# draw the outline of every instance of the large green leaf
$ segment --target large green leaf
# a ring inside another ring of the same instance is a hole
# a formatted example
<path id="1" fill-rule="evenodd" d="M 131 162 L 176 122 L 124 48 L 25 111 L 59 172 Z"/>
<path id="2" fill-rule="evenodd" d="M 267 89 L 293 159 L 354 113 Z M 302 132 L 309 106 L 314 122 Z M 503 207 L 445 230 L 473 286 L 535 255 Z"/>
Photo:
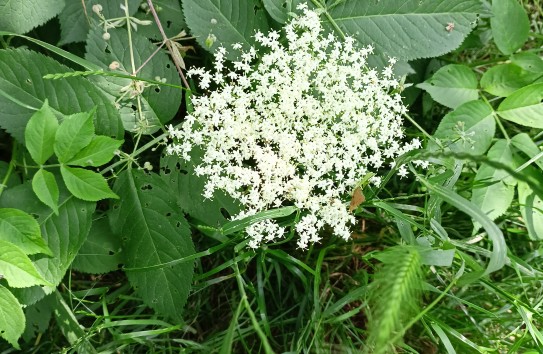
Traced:
<path id="1" fill-rule="evenodd" d="M 94 136 L 88 145 L 81 150 L 67 162 L 68 165 L 87 166 L 93 166 L 97 167 L 107 163 L 115 156 L 115 152 L 119 149 L 123 142 L 122 140 L 118 140 L 105 136 Z"/>
<path id="2" fill-rule="evenodd" d="M 11 242 L 19 247 L 25 254 L 33 254 L 42 253 L 51 255 L 51 250 L 49 250 L 45 241 L 41 235 L 39 224 L 32 216 L 16 208 L 0 208 L 0 240 Z"/>
<path id="3" fill-rule="evenodd" d="M 213 52 L 217 47 L 222 46 L 228 50 L 227 58 L 231 60 L 238 58 L 238 53 L 232 50 L 232 44 L 240 43 L 246 51 L 251 46 L 255 44 L 254 36 L 257 31 L 265 33 L 269 30 L 265 12 L 259 9 L 254 0 L 234 0 L 230 1 L 210 0 L 182 0 L 183 8 L 187 24 L 193 36 L 195 36 L 198 43 L 204 48 Z"/>
<path id="4" fill-rule="evenodd" d="M 439 139 L 444 146 L 455 152 L 476 155 L 483 154 L 489 148 L 495 133 L 495 122 L 492 107 L 480 100 L 465 103 L 446 115 L 440 123 L 434 135 L 435 138 Z"/>
<path id="5" fill-rule="evenodd" d="M 203 197 L 205 183 L 205 179 L 195 176 L 194 168 L 201 162 L 201 151 L 197 149 L 193 149 L 190 161 L 186 161 L 180 157 L 175 155 L 163 155 L 160 161 L 161 175 L 173 194 L 176 198 L 181 209 L 195 219 L 209 226 L 215 227 L 221 226 L 227 222 L 230 216 L 236 215 L 241 209 L 241 205 L 221 191 L 216 191 L 212 199 L 207 199 Z"/>
<path id="6" fill-rule="evenodd" d="M 0 273 L 6 280 L 10 287 L 17 288 L 21 288 L 30 287 L 36 285 L 52 285 L 43 278 L 39 273 L 34 265 L 26 254 L 18 247 L 14 244 L 6 241 L 0 240 Z"/>
<path id="7" fill-rule="evenodd" d="M 36 163 L 40 165 L 44 164 L 53 154 L 54 152 L 53 146 L 56 132 L 59 126 L 58 121 L 53 112 L 50 108 L 46 99 L 40 110 L 33 114 L 28 123 L 25 130 L 25 140 L 27 149 Z"/>
<path id="8" fill-rule="evenodd" d="M 537 128 L 543 128 L 543 105 L 541 102 L 543 98 L 543 83 L 536 83 L 522 88 L 516 91 L 505 99 L 498 107 L 497 112 L 501 118 L 526 126 Z"/>
<path id="9" fill-rule="evenodd" d="M 477 88 L 478 82 L 475 73 L 467 66 L 456 64 L 452 64 L 441 68 L 428 80 L 423 83 L 418 84 L 417 87 L 427 91 L 435 101 L 453 109 L 464 103 L 478 99 L 478 92 Z"/>
<path id="10" fill-rule="evenodd" d="M 177 205 L 175 197 L 171 190 L 157 174 L 146 174 L 139 170 L 128 169 L 119 175 L 114 187 L 115 192 L 121 197 L 122 202 L 116 203 L 111 214 L 111 225 L 114 231 L 122 236 L 124 244 L 123 250 L 127 268 L 139 268 L 139 270 L 126 270 L 130 282 L 146 304 L 162 315 L 177 320 L 182 320 L 180 314 L 188 296 L 191 285 L 193 273 L 193 261 L 184 262 L 173 265 L 166 265 L 157 269 L 144 269 L 176 260 L 192 255 L 195 251 L 191 238 L 190 228 Z"/>
<path id="11" fill-rule="evenodd" d="M 96 172 L 80 168 L 74 168 L 65 166 L 61 166 L 60 170 L 64 181 L 69 191 L 77 198 L 88 201 L 97 201 L 109 198 L 119 198 L 116 194 L 112 192 L 103 176 Z"/>
<path id="12" fill-rule="evenodd" d="M 471 201 L 483 211 L 492 220 L 504 214 L 511 204 L 514 196 L 514 187 L 516 184 L 516 180 L 510 177 L 506 171 L 500 170 L 486 164 L 483 164 L 479 169 L 475 178 L 475 182 L 490 184 L 479 188 L 475 187 L 473 190 Z M 491 147 L 487 155 L 489 159 L 511 167 L 515 166 L 510 144 L 505 139 L 500 139 Z M 476 231 L 481 225 L 475 222 Z"/>
<path id="13" fill-rule="evenodd" d="M 0 336 L 10 343 L 10 344 L 17 349 L 21 349 L 20 348 L 17 342 L 23 333 L 25 328 L 25 317 L 21 305 L 12 293 L 0 284 Z"/>
<path id="14" fill-rule="evenodd" d="M 80 113 L 65 117 L 57 132 L 54 143 L 54 150 L 60 162 L 66 162 L 69 160 L 81 150 L 89 144 L 94 136 L 94 128 L 93 119 L 94 111 L 90 113 Z"/>
<path id="15" fill-rule="evenodd" d="M 482 77 L 480 83 L 482 89 L 496 96 L 507 97 L 515 91 L 523 87 L 533 83 L 542 78 L 543 74 L 536 75 L 532 72 L 525 70 L 519 66 L 511 63 L 508 64 L 496 65 L 485 72 Z"/>
<path id="16" fill-rule="evenodd" d="M 125 129 L 132 130 L 139 128 L 146 133 L 156 132 L 163 124 L 171 120 L 177 112 L 181 103 L 182 91 L 175 88 L 164 86 L 145 87 L 141 96 L 143 114 L 146 121 L 145 126 L 138 124 L 137 108 L 138 104 L 135 98 L 130 98 L 130 94 L 121 90 L 135 81 L 123 78 L 103 77 L 93 77 L 92 80 L 116 100 L 123 96 L 119 103 L 121 115 Z M 113 29 L 109 31 L 111 37 L 107 42 L 102 39 L 102 34 L 98 28 L 90 31 L 87 43 L 86 59 L 101 66 L 105 70 L 109 70 L 108 66 L 114 61 L 118 62 L 120 66 L 118 70 L 129 73 L 133 72 L 129 50 L 129 41 L 127 31 L 123 29 Z M 157 48 L 146 38 L 137 32 L 132 32 L 132 39 L 134 54 L 134 65 L 136 71 L 145 63 L 136 76 L 153 80 L 158 76 L 169 84 L 180 85 L 180 79 L 173 63 L 164 51 L 154 54 Z"/>
<path id="17" fill-rule="evenodd" d="M 5 129 L 21 143 L 24 139 L 24 129 L 29 119 L 44 103 L 46 98 L 51 108 L 60 113 L 57 117 L 91 110 L 96 107 L 95 126 L 98 134 L 121 137 L 124 132 L 118 111 L 101 90 L 96 87 L 86 79 L 81 77 L 73 77 L 60 80 L 43 80 L 45 74 L 71 72 L 72 70 L 50 58 L 38 53 L 24 49 L 0 50 L 0 127 Z"/>
<path id="18" fill-rule="evenodd" d="M 99 0 L 72 1 L 68 2 L 62 11 L 59 15 L 59 19 L 61 28 L 61 37 L 59 45 L 63 45 L 74 42 L 84 42 L 91 25 L 98 26 L 98 16 L 92 10 L 92 5 L 99 4 L 102 6 L 102 12 L 105 18 L 109 19 L 113 18 L 124 17 L 124 12 L 120 6 L 121 2 L 124 6 L 124 1 L 108 0 L 109 1 Z M 128 0 L 128 4 L 129 14 L 132 15 L 136 12 L 142 0 Z"/>
<path id="19" fill-rule="evenodd" d="M 528 38 L 530 27 L 530 21 L 522 5 L 516 0 L 492 0 L 492 15 L 490 22 L 494 41 L 500 51 L 507 55 L 512 53 L 521 47 Z"/>
<path id="20" fill-rule="evenodd" d="M 60 13 L 65 5 L 64 0 L 26 0 L 22 1 L 12 0 L 0 0 L 0 26 L 0 30 L 11 31 L 21 34 L 25 33 L 38 26 L 43 24 Z"/>
<path id="21" fill-rule="evenodd" d="M 181 2 L 178 0 L 173 1 L 171 0 L 152 0 L 161 24 L 166 35 L 169 38 L 176 36 L 186 27 L 181 7 Z M 152 13 L 147 9 L 136 14 L 137 19 L 152 21 L 152 25 L 142 26 L 138 26 L 138 33 L 146 37 L 162 41 L 162 36 L 154 20 Z"/>
<path id="22" fill-rule="evenodd" d="M 457 48 L 476 24 L 477 16 L 482 10 L 480 1 L 474 0 L 407 0 L 400 3 L 395 0 L 365 1 L 345 0 L 328 10 L 328 15 L 323 17 L 323 21 L 329 22 L 330 26 L 335 32 L 355 37 L 362 45 L 374 45 L 376 54 L 389 56 L 404 60 L 439 56 Z M 448 25 L 453 23 L 454 29 L 447 30 Z"/>
<path id="23" fill-rule="evenodd" d="M 94 222 L 88 236 L 85 242 L 80 249 L 78 254 L 73 262 L 73 268 L 81 272 L 93 274 L 98 274 L 110 272 L 118 269 L 120 264 L 124 262 L 121 252 L 121 238 L 113 233 L 107 218 L 102 218 Z"/>
<path id="24" fill-rule="evenodd" d="M 0 207 L 15 208 L 37 216 L 42 236 L 52 252 L 52 257 L 32 256 L 34 263 L 39 271 L 48 282 L 58 285 L 84 242 L 90 229 L 95 208 L 95 203 L 86 202 L 75 198 L 62 187 L 60 191 L 59 214 L 55 215 L 50 208 L 41 203 L 32 190 L 29 182 L 6 190 L 0 196 Z M 34 287 L 26 289 L 17 289 L 16 294 L 20 301 L 27 305 L 34 303 L 53 291 L 55 287 Z"/>
<path id="25" fill-rule="evenodd" d="M 533 240 L 543 240 L 543 201 L 530 187 L 527 183 L 519 182 L 518 187 L 520 210 L 530 237 Z M 543 181 L 543 174 L 532 167 L 528 167 L 526 172 L 532 175 L 536 180 Z"/>

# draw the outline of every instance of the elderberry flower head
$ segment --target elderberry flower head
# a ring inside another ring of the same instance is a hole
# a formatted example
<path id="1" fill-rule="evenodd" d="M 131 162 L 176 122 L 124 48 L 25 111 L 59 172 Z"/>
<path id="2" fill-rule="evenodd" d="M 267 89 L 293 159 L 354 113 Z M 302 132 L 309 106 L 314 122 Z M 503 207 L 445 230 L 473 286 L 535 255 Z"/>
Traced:
<path id="1" fill-rule="evenodd" d="M 217 89 L 193 99 L 194 111 L 188 115 L 180 129 L 169 128 L 173 141 L 166 150 L 189 161 L 192 148 L 199 147 L 204 151 L 202 161 L 195 169 L 196 174 L 206 178 L 204 197 L 211 198 L 215 190 L 222 190 L 241 202 L 246 208 L 234 218 L 239 219 L 267 209 L 284 205 L 294 205 L 302 211 L 302 217 L 295 227 L 300 248 L 306 248 L 310 242 L 319 242 L 322 227 L 328 226 L 338 236 L 348 240 L 354 219 L 345 201 L 356 186 L 367 174 L 393 162 L 394 158 L 420 145 L 418 139 L 405 145 L 401 140 L 404 136 L 401 117 L 406 111 L 399 94 L 392 92 L 400 86 L 392 73 L 393 58 L 383 72 L 370 68 L 366 64 L 367 56 L 372 53 L 373 47 L 358 48 L 353 38 L 340 41 L 331 34 L 324 35 L 318 14 L 303 4 L 298 7 L 302 14 L 292 19 L 284 28 L 287 44 L 280 44 L 278 32 L 257 33 L 255 39 L 262 49 L 251 48 L 242 54 L 229 71 L 225 62 L 226 49 L 217 49 L 213 72 L 198 68 L 189 70 L 188 75 L 199 77 L 202 90 L 217 85 Z M 246 231 L 250 239 L 249 246 L 256 248 L 263 242 L 273 241 L 283 236 L 285 229 L 273 221 L 267 220 L 250 226 Z M 378 186 L 380 178 L 375 175 L 370 182 Z M 240 51 L 242 46 L 237 45 L 232 49 Z M 406 173 L 405 168 L 400 167 L 400 174 Z"/>

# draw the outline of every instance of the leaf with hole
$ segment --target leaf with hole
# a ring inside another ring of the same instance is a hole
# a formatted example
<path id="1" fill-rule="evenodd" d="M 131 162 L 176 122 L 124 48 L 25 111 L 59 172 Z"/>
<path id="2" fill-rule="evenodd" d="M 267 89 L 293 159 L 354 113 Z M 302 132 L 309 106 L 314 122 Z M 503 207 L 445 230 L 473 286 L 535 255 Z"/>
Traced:
<path id="1" fill-rule="evenodd" d="M 77 198 L 87 201 L 97 201 L 109 198 L 119 198 L 116 194 L 112 192 L 103 176 L 98 173 L 88 170 L 80 168 L 74 168 L 65 166 L 61 166 L 60 171 L 67 188 Z"/>
<path id="2" fill-rule="evenodd" d="M 50 108 L 47 99 L 46 99 L 42 108 L 32 115 L 25 129 L 25 141 L 27 149 L 35 162 L 39 165 L 44 164 L 54 153 L 53 145 L 55 140 L 56 133 L 59 126 L 58 121 L 54 113 Z"/>
<path id="3" fill-rule="evenodd" d="M 186 27 L 180 1 L 162 0 L 153 0 L 157 14 L 165 34 L 168 38 L 172 38 L 182 32 Z M 139 11 L 136 15 L 137 18 L 141 20 L 147 20 L 152 21 L 152 24 L 147 26 L 138 26 L 138 33 L 148 38 L 162 41 L 163 39 L 158 27 L 155 23 L 154 18 L 150 10 L 146 9 L 145 11 Z"/>
<path id="4" fill-rule="evenodd" d="M 54 175 L 50 172 L 43 169 L 39 169 L 34 176 L 32 180 L 32 188 L 37 197 L 46 205 L 52 209 L 57 216 L 58 213 L 59 189 Z"/>
<path id="5" fill-rule="evenodd" d="M 118 140 L 105 136 L 94 136 L 88 145 L 75 154 L 66 164 L 71 165 L 75 165 L 84 167 L 89 166 L 97 167 L 107 163 L 115 156 L 115 152 L 119 149 L 123 142 L 122 140 Z"/>
<path id="6" fill-rule="evenodd" d="M 495 43 L 500 51 L 507 55 L 511 54 L 521 47 L 528 38 L 530 27 L 530 21 L 522 5 L 516 0 L 492 0 L 492 16 L 490 19 L 490 25 Z"/>
<path id="7" fill-rule="evenodd" d="M 43 285 L 52 286 L 52 284 L 46 281 L 38 271 L 25 252 L 14 244 L 6 241 L 0 240 L 0 273 L 6 280 L 10 287 L 15 288 L 24 288 L 36 285 Z"/>
<path id="8" fill-rule="evenodd" d="M 543 83 L 535 83 L 517 90 L 502 101 L 497 110 L 498 115 L 502 118 L 521 125 L 536 128 L 543 128 L 543 105 L 541 102 L 543 98 Z"/>
<path id="9" fill-rule="evenodd" d="M 58 80 L 43 80 L 45 74 L 74 72 L 73 70 L 44 55 L 24 49 L 8 50 L 0 50 L 0 127 L 3 128 L 20 142 L 24 144 L 24 134 L 25 128 L 31 116 L 44 105 L 45 99 L 47 99 L 50 107 L 58 118 L 68 115 L 93 110 L 96 106 L 95 125 L 97 134 L 115 137 L 122 136 L 124 132 L 118 111 L 102 91 L 85 78 L 81 77 L 71 77 Z M 50 50 L 57 50 L 55 46 Z"/>
<path id="10" fill-rule="evenodd" d="M 11 31 L 21 34 L 28 32 L 34 28 L 43 24 L 57 15 L 61 12 L 65 4 L 65 0 L 26 0 L 22 1 L 10 0 L 0 0 L 0 9 L 2 9 L 2 14 L 0 17 L 0 30 Z"/>
<path id="11" fill-rule="evenodd" d="M 17 299 L 8 289 L 1 285 L 0 286 L 0 336 L 17 349 L 21 349 L 20 348 L 17 342 L 23 333 L 25 328 L 25 317 L 21 305 Z"/>
<path id="12" fill-rule="evenodd" d="M 194 254 L 195 250 L 191 238 L 191 232 L 188 224 L 177 205 L 175 196 L 158 174 L 146 174 L 141 171 L 128 169 L 119 174 L 113 189 L 121 198 L 122 202 L 116 202 L 110 215 L 110 222 L 114 232 L 123 238 L 123 251 L 127 268 L 139 268 L 133 271 L 127 270 L 128 279 L 145 303 L 161 315 L 180 321 L 183 307 L 187 299 L 192 282 L 194 262 L 189 261 L 147 270 L 145 268 L 172 262 Z"/>
<path id="13" fill-rule="evenodd" d="M 57 132 L 54 143 L 54 150 L 60 162 L 66 162 L 70 159 L 90 143 L 94 136 L 94 130 L 93 117 L 95 112 L 94 110 L 89 113 L 80 113 L 65 117 L 58 129 Z"/>
<path id="14" fill-rule="evenodd" d="M 17 208 L 0 208 L 0 240 L 10 242 L 16 245 L 26 254 L 34 254 L 41 253 L 49 255 L 52 255 L 51 251 L 48 247 L 46 242 L 41 234 L 39 224 L 32 216 Z M 3 192 L 7 193 L 9 189 Z"/>
<path id="15" fill-rule="evenodd" d="M 478 99 L 477 78 L 474 72 L 467 66 L 456 64 L 452 64 L 441 68 L 428 80 L 415 86 L 428 92 L 435 101 L 448 107 L 452 108 L 456 108 L 464 103 Z"/>

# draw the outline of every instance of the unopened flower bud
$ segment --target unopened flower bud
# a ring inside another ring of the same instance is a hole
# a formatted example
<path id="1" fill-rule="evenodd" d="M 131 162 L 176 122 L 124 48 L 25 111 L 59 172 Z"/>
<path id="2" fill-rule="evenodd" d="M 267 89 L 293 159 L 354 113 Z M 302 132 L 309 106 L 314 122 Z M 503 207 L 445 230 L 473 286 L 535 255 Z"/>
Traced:
<path id="1" fill-rule="evenodd" d="M 101 13 L 103 9 L 102 5 L 98 4 L 96 4 L 92 6 L 92 11 L 98 15 L 101 15 Z"/>
<path id="2" fill-rule="evenodd" d="M 110 33 L 106 32 L 104 32 L 102 36 L 102 38 L 106 41 L 110 39 L 111 37 Z"/>
<path id="3" fill-rule="evenodd" d="M 114 61 L 109 64 L 109 69 L 113 70 L 117 70 L 120 66 L 120 63 L 118 61 Z"/>

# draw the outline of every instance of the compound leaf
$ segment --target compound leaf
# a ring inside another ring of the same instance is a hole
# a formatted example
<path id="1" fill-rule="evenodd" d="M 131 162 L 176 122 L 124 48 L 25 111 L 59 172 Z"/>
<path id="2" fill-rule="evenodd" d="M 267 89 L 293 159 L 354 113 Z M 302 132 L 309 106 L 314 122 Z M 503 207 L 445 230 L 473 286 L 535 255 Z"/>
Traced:
<path id="1" fill-rule="evenodd" d="M 493 66 L 483 74 L 480 83 L 482 89 L 496 96 L 504 97 L 508 96 L 517 90 L 523 87 L 533 83 L 541 79 L 542 74 L 536 75 L 532 72 L 528 71 L 517 65 L 511 63 L 505 64 Z"/>

